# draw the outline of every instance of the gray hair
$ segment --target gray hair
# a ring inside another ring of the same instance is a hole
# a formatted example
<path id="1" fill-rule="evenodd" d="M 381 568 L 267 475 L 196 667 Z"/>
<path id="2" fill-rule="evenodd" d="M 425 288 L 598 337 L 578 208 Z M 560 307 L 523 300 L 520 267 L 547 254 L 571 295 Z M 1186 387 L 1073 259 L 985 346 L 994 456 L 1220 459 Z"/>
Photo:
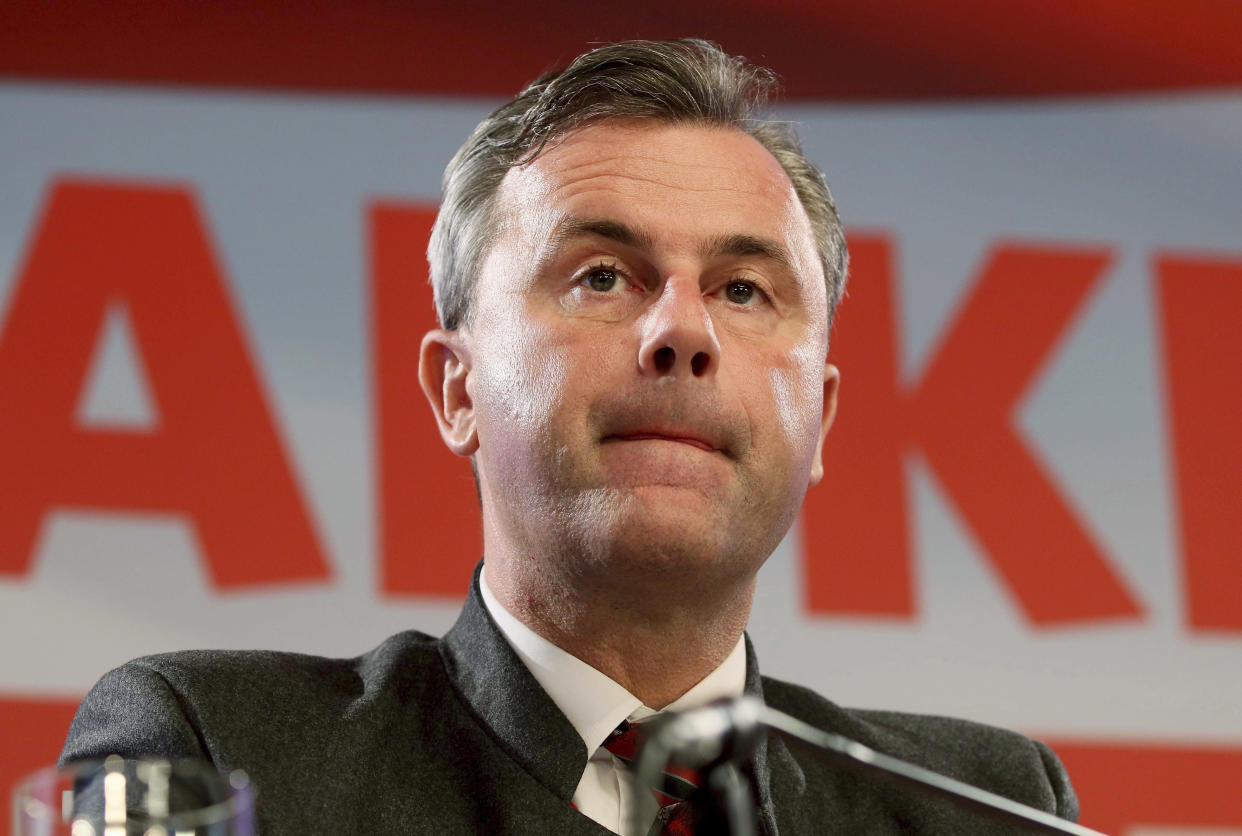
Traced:
<path id="1" fill-rule="evenodd" d="M 444 174 L 442 203 L 429 240 L 428 257 L 438 316 L 443 327 L 452 330 L 470 322 L 477 274 L 494 239 L 496 194 L 508 169 L 534 160 L 550 142 L 578 128 L 610 118 L 652 118 L 672 123 L 734 127 L 753 137 L 768 150 L 784 169 L 809 219 L 827 285 L 830 319 L 844 291 L 848 254 L 841 222 L 823 175 L 803 153 L 795 132 L 789 124 L 753 119 L 752 114 L 765 104 L 777 85 L 774 74 L 723 52 L 717 45 L 696 38 L 672 41 L 631 41 L 602 46 L 579 56 L 564 70 L 543 76 L 481 122 L 449 163 Z"/>

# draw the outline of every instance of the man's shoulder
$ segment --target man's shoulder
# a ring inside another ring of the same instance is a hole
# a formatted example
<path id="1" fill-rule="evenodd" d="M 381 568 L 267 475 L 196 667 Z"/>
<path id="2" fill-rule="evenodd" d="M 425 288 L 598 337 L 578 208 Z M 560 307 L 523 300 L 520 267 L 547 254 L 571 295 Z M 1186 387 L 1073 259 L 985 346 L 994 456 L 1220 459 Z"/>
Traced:
<path id="1" fill-rule="evenodd" d="M 373 682 L 398 675 L 410 666 L 421 667 L 419 663 L 431 663 L 438 658 L 440 639 L 415 631 L 406 631 L 390 637 L 373 649 L 357 656 L 337 658 L 295 652 L 267 650 L 185 650 L 138 657 L 111 671 L 103 680 L 116 676 L 150 680 L 156 676 L 176 691 L 186 688 L 207 692 L 219 691 L 254 696 L 262 692 L 288 692 L 302 689 L 353 693 Z"/>
<path id="2" fill-rule="evenodd" d="M 1026 736 L 1010 730 L 954 717 L 883 710 L 842 707 L 806 687 L 765 677 L 763 681 L 765 700 L 769 705 L 822 729 L 848 737 L 890 755 L 913 761 L 957 762 L 977 754 L 992 757 L 998 752 L 1015 749 L 1024 754 L 1036 755 L 1035 743 Z"/>
<path id="3" fill-rule="evenodd" d="M 892 711 L 841 707 L 806 687 L 764 677 L 763 682 L 765 701 L 774 708 L 824 730 L 847 737 L 883 753 L 1067 818 L 1077 818 L 1077 803 L 1067 776 L 1058 758 L 1045 744 L 1011 730 L 959 718 Z"/>
<path id="4" fill-rule="evenodd" d="M 435 685 L 440 669 L 439 640 L 411 630 L 391 637 L 369 652 L 350 658 L 333 658 L 290 652 L 254 650 L 188 650 L 140 657 L 111 670 L 100 679 L 82 701 L 70 729 L 62 759 L 70 760 L 112 753 L 216 758 L 239 742 L 263 738 L 298 739 L 315 728 L 324 728 L 346 716 L 364 718 L 386 704 L 419 698 L 419 692 Z"/>

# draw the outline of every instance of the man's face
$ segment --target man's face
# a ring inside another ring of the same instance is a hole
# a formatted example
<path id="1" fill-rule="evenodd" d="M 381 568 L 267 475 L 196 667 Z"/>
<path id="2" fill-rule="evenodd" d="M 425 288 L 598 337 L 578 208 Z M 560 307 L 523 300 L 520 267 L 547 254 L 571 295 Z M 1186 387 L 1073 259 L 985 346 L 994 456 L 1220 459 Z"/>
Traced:
<path id="1" fill-rule="evenodd" d="M 457 336 L 468 407 L 461 412 L 457 452 L 474 453 L 483 495 L 487 555 L 499 548 L 530 559 L 573 561 L 570 572 L 623 564 L 697 576 L 708 566 L 736 574 L 754 573 L 790 527 L 809 484 L 821 477 L 820 452 L 835 400 L 836 370 L 826 364 L 828 329 L 826 291 L 808 220 L 783 169 L 757 141 L 736 130 L 611 119 L 569 134 L 528 165 L 510 170 L 498 192 L 496 240 L 480 271 L 472 323 Z"/>

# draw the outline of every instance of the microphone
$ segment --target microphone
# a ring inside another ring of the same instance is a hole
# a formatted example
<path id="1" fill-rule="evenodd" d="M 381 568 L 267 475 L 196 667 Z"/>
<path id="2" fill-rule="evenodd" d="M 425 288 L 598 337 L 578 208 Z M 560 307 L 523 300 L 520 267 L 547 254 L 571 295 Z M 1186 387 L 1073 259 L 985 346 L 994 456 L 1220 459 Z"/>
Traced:
<path id="1" fill-rule="evenodd" d="M 645 724 L 644 744 L 637 758 L 637 769 L 640 776 L 645 770 L 657 775 L 670 760 L 694 769 L 699 769 L 727 757 L 749 756 L 763 731 L 763 703 L 756 699 L 743 697 L 738 699 L 718 701 L 699 708 L 657 716 Z"/>
<path id="2" fill-rule="evenodd" d="M 671 762 L 699 771 L 704 778 L 702 789 L 709 791 L 715 804 L 714 811 L 727 825 L 730 836 L 755 836 L 756 815 L 748 781 L 737 767 L 749 761 L 764 731 L 762 716 L 763 703 L 756 699 L 742 698 L 716 702 L 700 708 L 659 716 L 648 722 L 635 762 L 636 783 L 641 787 L 661 787 L 664 767 Z M 637 836 L 645 834 L 657 811 L 654 794 L 640 791 L 631 810 L 629 829 Z"/>
<path id="3" fill-rule="evenodd" d="M 809 747 L 840 768 L 944 800 L 1025 833 L 1105 836 L 1097 831 L 911 763 L 881 753 L 850 739 L 822 730 L 768 706 L 756 697 L 745 696 L 649 721 L 652 727 L 636 757 L 636 779 L 639 786 L 658 787 L 664 767 L 672 761 L 702 772 L 732 836 L 754 836 L 755 817 L 750 789 L 738 766 L 750 759 L 762 734 L 769 729 Z M 639 792 L 630 822 L 632 833 L 641 835 L 655 814 L 655 799 L 652 793 Z"/>

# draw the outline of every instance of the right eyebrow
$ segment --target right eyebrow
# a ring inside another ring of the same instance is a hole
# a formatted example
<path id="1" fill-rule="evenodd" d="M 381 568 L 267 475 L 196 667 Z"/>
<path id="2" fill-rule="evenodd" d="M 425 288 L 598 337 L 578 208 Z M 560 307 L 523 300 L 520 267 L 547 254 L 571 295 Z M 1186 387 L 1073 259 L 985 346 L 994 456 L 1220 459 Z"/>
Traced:
<path id="1" fill-rule="evenodd" d="M 552 232 L 549 241 L 548 253 L 556 253 L 568 242 L 581 237 L 600 237 L 633 248 L 648 251 L 654 248 L 654 238 L 648 231 L 631 227 L 619 221 L 605 218 L 598 218 L 569 216 L 563 219 Z"/>

